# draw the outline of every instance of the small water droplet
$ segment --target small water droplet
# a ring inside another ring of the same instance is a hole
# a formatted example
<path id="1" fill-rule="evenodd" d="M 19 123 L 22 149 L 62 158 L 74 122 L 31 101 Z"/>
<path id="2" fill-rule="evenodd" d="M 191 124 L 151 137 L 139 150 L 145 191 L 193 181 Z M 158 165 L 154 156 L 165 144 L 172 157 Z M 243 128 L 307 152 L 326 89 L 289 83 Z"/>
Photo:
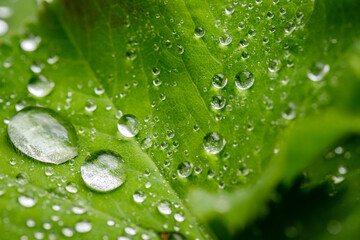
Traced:
<path id="1" fill-rule="evenodd" d="M 140 203 L 142 203 L 146 198 L 146 196 L 144 192 L 140 190 L 136 191 L 133 195 L 133 198 L 135 202 Z"/>
<path id="2" fill-rule="evenodd" d="M 86 221 L 83 221 L 76 223 L 75 228 L 76 232 L 81 233 L 85 233 L 90 232 L 92 228 L 92 224 Z"/>
<path id="3" fill-rule="evenodd" d="M 232 37 L 230 35 L 226 34 L 225 34 L 221 36 L 220 35 L 219 40 L 221 45 L 225 46 L 229 45 L 232 41 Z"/>
<path id="4" fill-rule="evenodd" d="M 201 27 L 197 27 L 196 29 L 195 27 L 194 35 L 198 38 L 202 38 L 205 34 L 206 33 L 205 29 L 204 29 Z"/>
<path id="5" fill-rule="evenodd" d="M 184 215 L 180 212 L 179 213 L 175 213 L 174 215 L 174 219 L 178 222 L 183 222 L 185 219 Z"/>
<path id="6" fill-rule="evenodd" d="M 226 143 L 225 139 L 222 136 L 215 132 L 210 132 L 204 137 L 203 142 L 204 149 L 209 153 L 212 154 L 216 154 L 223 150 L 224 147 Z"/>
<path id="7" fill-rule="evenodd" d="M 52 91 L 54 89 L 55 83 L 47 78 L 41 75 L 34 75 L 29 81 L 27 88 L 30 93 L 36 97 L 43 97 L 49 95 Z"/>
<path id="8" fill-rule="evenodd" d="M 126 178 L 125 168 L 123 159 L 120 155 L 112 151 L 99 151 L 94 153 L 89 157 L 87 159 L 81 168 L 81 175 L 84 181 L 88 187 L 94 190 L 101 192 L 106 192 L 111 191 L 121 186 L 124 182 Z"/>
<path id="9" fill-rule="evenodd" d="M 193 164 L 189 162 L 185 161 L 186 162 L 183 162 L 178 165 L 177 172 L 179 176 L 185 178 L 191 175 L 193 170 Z"/>
<path id="10" fill-rule="evenodd" d="M 239 72 L 236 76 L 235 83 L 238 88 L 242 90 L 244 90 L 248 89 L 253 86 L 255 79 L 255 78 L 251 72 L 245 71 L 241 71 L 243 72 Z"/>
<path id="11" fill-rule="evenodd" d="M 213 76 L 212 82 L 213 86 L 220 89 L 225 87 L 227 83 L 227 78 L 225 78 L 223 74 L 219 73 Z"/>
<path id="12" fill-rule="evenodd" d="M 35 51 L 38 47 L 41 41 L 41 38 L 38 36 L 31 36 L 28 38 L 24 39 L 20 41 L 20 45 L 23 50 L 29 52 Z"/>
<path id="13" fill-rule="evenodd" d="M 77 185 L 73 182 L 69 182 L 66 186 L 65 189 L 70 193 L 77 193 L 78 191 Z"/>
<path id="14" fill-rule="evenodd" d="M 307 75 L 309 79 L 316 82 L 317 81 L 319 81 L 323 79 L 325 75 L 327 75 L 330 70 L 330 65 L 319 62 L 313 64 L 309 70 Z"/>
<path id="15" fill-rule="evenodd" d="M 144 150 L 150 148 L 152 145 L 152 139 L 150 138 L 146 138 L 142 140 L 141 144 L 141 148 Z"/>
<path id="16" fill-rule="evenodd" d="M 18 112 L 10 121 L 8 127 L 8 131 L 9 137 L 14 146 L 26 155 L 34 159 L 47 163 L 60 164 L 73 158 L 78 155 L 77 144 L 77 136 L 74 128 L 71 123 L 50 109 L 38 107 L 28 107 Z"/>
<path id="17" fill-rule="evenodd" d="M 226 103 L 226 99 L 219 95 L 214 96 L 211 100 L 211 105 L 214 109 L 218 110 L 223 108 L 224 107 Z"/>
<path id="18" fill-rule="evenodd" d="M 140 122 L 139 121 L 135 116 L 130 114 L 125 114 L 127 115 L 123 115 L 119 120 L 117 126 L 119 131 L 123 136 L 128 137 L 133 137 L 139 133 L 140 126 Z"/>
<path id="19" fill-rule="evenodd" d="M 36 202 L 37 204 L 37 199 L 33 197 L 22 195 L 18 197 L 18 202 L 24 207 L 30 208 L 34 206 L 35 206 Z"/>
<path id="20" fill-rule="evenodd" d="M 88 112 L 94 112 L 97 108 L 97 106 L 95 102 L 91 100 L 88 100 L 85 105 L 85 110 Z"/>
<path id="21" fill-rule="evenodd" d="M 8 31 L 8 27 L 9 29 L 7 22 L 3 21 L 5 20 L 0 20 L 0 36 L 1 36 L 5 35 Z"/>
<path id="22" fill-rule="evenodd" d="M 282 65 L 281 66 L 281 61 L 279 60 L 271 60 L 269 63 L 268 70 L 271 72 L 278 72 L 280 70 Z"/>
<path id="23" fill-rule="evenodd" d="M 161 201 L 158 205 L 157 207 L 160 213 L 164 215 L 169 215 L 173 212 L 172 211 L 170 207 L 170 203 L 167 201 Z"/>

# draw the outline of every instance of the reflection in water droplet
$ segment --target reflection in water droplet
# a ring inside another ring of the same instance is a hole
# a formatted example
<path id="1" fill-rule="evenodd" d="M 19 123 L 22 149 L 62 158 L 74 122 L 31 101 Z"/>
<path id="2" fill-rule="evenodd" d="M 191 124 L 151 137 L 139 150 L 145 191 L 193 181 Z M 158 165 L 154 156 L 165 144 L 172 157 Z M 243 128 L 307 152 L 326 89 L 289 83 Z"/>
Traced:
<path id="1" fill-rule="evenodd" d="M 224 147 L 226 143 L 225 139 L 222 136 L 215 132 L 210 132 L 204 137 L 203 144 L 204 148 L 208 153 L 212 154 L 216 154 L 223 150 Z"/>
<path id="2" fill-rule="evenodd" d="M 281 61 L 279 60 L 271 60 L 269 63 L 268 71 L 269 70 L 271 72 L 278 72 L 281 68 L 282 64 L 281 66 Z"/>
<path id="3" fill-rule="evenodd" d="M 225 46 L 229 45 L 232 41 L 232 37 L 230 35 L 226 34 L 225 34 L 221 36 L 220 35 L 219 40 L 221 45 Z"/>
<path id="4" fill-rule="evenodd" d="M 140 122 L 139 121 L 134 115 L 128 114 L 126 115 L 124 115 L 119 119 L 118 124 L 118 129 L 121 134 L 126 137 L 133 137 L 139 133 L 140 126 Z"/>
<path id="5" fill-rule="evenodd" d="M 183 162 L 178 165 L 177 172 L 179 176 L 184 178 L 190 176 L 192 172 L 193 168 L 193 164 L 189 162 Z"/>
<path id="6" fill-rule="evenodd" d="M 38 75 L 34 75 L 30 80 L 27 86 L 28 91 L 33 95 L 37 97 L 43 97 L 49 95 L 53 89 L 55 85 L 56 84 L 52 81 L 41 75 L 37 76 Z"/>
<path id="7" fill-rule="evenodd" d="M 77 144 L 77 136 L 74 128 L 71 123 L 50 109 L 38 107 L 28 107 L 18 112 L 10 121 L 8 127 L 8 132 L 10 140 L 16 148 L 26 155 L 34 159 L 47 163 L 60 164 L 73 158 L 78 155 Z"/>
<path id="8" fill-rule="evenodd" d="M 173 212 L 172 211 L 170 207 L 170 203 L 167 201 L 161 201 L 158 205 L 157 207 L 160 213 L 164 215 L 169 215 Z"/>
<path id="9" fill-rule="evenodd" d="M 98 151 L 91 155 L 85 162 L 81 168 L 81 175 L 84 181 L 88 187 L 94 190 L 101 192 L 107 192 L 115 189 L 121 186 L 124 182 L 126 178 L 125 166 L 122 157 L 118 154 L 114 152 L 110 151 Z"/>
<path id="10" fill-rule="evenodd" d="M 255 79 L 255 78 L 252 73 L 247 71 L 242 71 L 244 72 L 239 72 L 236 76 L 235 84 L 239 89 L 244 90 L 248 89 L 253 86 Z"/>
<path id="11" fill-rule="evenodd" d="M 330 65 L 319 62 L 317 62 L 310 68 L 307 75 L 310 80 L 315 81 L 319 81 L 323 79 L 325 75 L 327 75 L 330 70 Z"/>

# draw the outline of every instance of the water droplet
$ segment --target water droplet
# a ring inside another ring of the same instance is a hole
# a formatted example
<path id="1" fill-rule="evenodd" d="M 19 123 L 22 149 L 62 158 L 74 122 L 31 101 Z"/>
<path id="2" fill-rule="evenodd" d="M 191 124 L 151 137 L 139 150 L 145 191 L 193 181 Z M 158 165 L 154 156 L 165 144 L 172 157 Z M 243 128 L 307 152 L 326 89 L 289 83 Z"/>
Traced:
<path id="1" fill-rule="evenodd" d="M 269 70 L 271 72 L 278 72 L 281 68 L 281 61 L 279 60 L 271 60 L 269 63 L 268 71 Z"/>
<path id="2" fill-rule="evenodd" d="M 132 236 L 136 234 L 136 230 L 130 227 L 125 227 L 125 229 L 124 229 L 127 234 Z"/>
<path id="3" fill-rule="evenodd" d="M 127 59 L 132 61 L 136 59 L 137 58 L 137 54 L 135 49 L 131 49 L 126 52 L 126 57 Z"/>
<path id="4" fill-rule="evenodd" d="M 196 29 L 195 27 L 194 35 L 198 38 L 202 38 L 205 34 L 206 33 L 205 29 L 204 29 L 201 27 L 197 27 Z"/>
<path id="5" fill-rule="evenodd" d="M 47 163 L 60 164 L 73 158 L 78 155 L 77 144 L 77 136 L 74 128 L 71 123 L 50 109 L 38 107 L 28 107 L 18 112 L 10 121 L 8 127 L 8 132 L 10 140 L 16 148 L 26 155 L 34 159 Z"/>
<path id="6" fill-rule="evenodd" d="M 41 38 L 37 36 L 31 36 L 30 38 L 24 39 L 20 41 L 20 45 L 23 50 L 29 52 L 35 51 L 38 47 L 41 41 Z"/>
<path id="7" fill-rule="evenodd" d="M 78 191 L 77 185 L 73 182 L 69 182 L 66 186 L 65 189 L 70 193 L 77 193 Z"/>
<path id="8" fill-rule="evenodd" d="M 142 203 L 146 198 L 146 196 L 144 192 L 140 190 L 136 191 L 133 195 L 133 198 L 135 202 L 140 203 Z"/>
<path id="9" fill-rule="evenodd" d="M 240 46 L 243 47 L 247 47 L 249 45 L 249 41 L 245 38 L 243 39 L 241 39 L 240 42 Z"/>
<path id="10" fill-rule="evenodd" d="M 94 88 L 94 90 L 95 94 L 98 95 L 102 95 L 105 91 L 105 87 L 104 89 L 103 85 L 100 85 Z"/>
<path id="11" fill-rule="evenodd" d="M 178 175 L 181 177 L 185 178 L 191 175 L 193 170 L 193 164 L 189 162 L 185 161 L 185 162 L 179 164 L 177 170 Z"/>
<path id="12" fill-rule="evenodd" d="M 220 89 L 225 87 L 227 83 L 227 78 L 225 78 L 223 74 L 219 73 L 213 76 L 212 82 L 213 86 Z"/>
<path id="13" fill-rule="evenodd" d="M 225 46 L 229 45 L 232 41 L 232 37 L 230 35 L 226 34 L 225 34 L 221 36 L 220 35 L 219 40 L 221 45 Z"/>
<path id="14" fill-rule="evenodd" d="M 215 96 L 211 99 L 211 105 L 214 109 L 218 110 L 223 108 L 224 107 L 226 103 L 226 99 L 219 95 Z"/>
<path id="15" fill-rule="evenodd" d="M 311 66 L 311 67 L 309 70 L 307 75 L 309 79 L 316 82 L 317 81 L 319 81 L 323 79 L 326 74 L 330 71 L 330 65 L 319 62 L 318 62 Z"/>
<path id="16" fill-rule="evenodd" d="M 158 205 L 157 207 L 160 213 L 164 215 L 169 215 L 173 212 L 172 211 L 170 207 L 170 203 L 167 201 L 161 201 Z"/>
<path id="17" fill-rule="evenodd" d="M 182 54 L 184 53 L 184 47 L 180 45 L 177 47 L 177 53 L 181 55 Z"/>
<path id="18" fill-rule="evenodd" d="M 140 126 L 140 122 L 139 121 L 134 115 L 128 114 L 126 115 L 124 115 L 119 119 L 118 124 L 118 129 L 121 134 L 126 137 L 133 137 L 139 133 Z"/>
<path id="19" fill-rule="evenodd" d="M 152 70 L 152 74 L 155 76 L 159 75 L 160 73 L 160 69 L 158 67 L 154 67 Z"/>
<path id="20" fill-rule="evenodd" d="M 101 192 L 107 192 L 115 189 L 121 186 L 124 182 L 126 178 L 125 168 L 123 159 L 120 155 L 114 152 L 110 151 L 99 151 L 94 153 L 89 157 L 87 159 L 81 168 L 81 175 L 84 181 L 88 187 L 94 190 Z"/>
<path id="21" fill-rule="evenodd" d="M 177 213 L 174 214 L 174 219 L 178 222 L 182 222 L 186 219 L 185 218 L 181 212 Z"/>
<path id="22" fill-rule="evenodd" d="M 68 228 L 63 228 L 62 230 L 62 234 L 66 237 L 72 237 L 73 235 L 74 234 L 72 229 Z"/>
<path id="23" fill-rule="evenodd" d="M 288 107 L 283 113 L 282 111 L 282 116 L 284 119 L 291 120 L 295 118 L 296 116 L 296 108 L 297 108 L 295 104 L 294 103 L 290 103 L 289 102 Z"/>
<path id="24" fill-rule="evenodd" d="M 233 5 L 229 4 L 225 9 L 225 13 L 228 15 L 230 15 L 234 13 L 235 9 L 235 7 Z"/>
<path id="25" fill-rule="evenodd" d="M 92 228 L 92 224 L 86 221 L 83 221 L 76 223 L 75 228 L 76 232 L 81 233 L 85 233 L 90 232 Z"/>
<path id="26" fill-rule="evenodd" d="M 8 26 L 7 22 L 6 22 L 2 20 L 0 20 L 0 36 L 2 36 L 6 34 L 8 30 Z"/>
<path id="27" fill-rule="evenodd" d="M 242 71 L 244 72 L 239 72 L 236 76 L 235 84 L 239 89 L 244 90 L 248 89 L 253 86 L 255 79 L 255 78 L 252 73 L 247 71 Z"/>
<path id="28" fill-rule="evenodd" d="M 95 102 L 91 100 L 88 100 L 85 105 L 85 110 L 88 112 L 94 112 L 96 110 L 97 106 Z"/>
<path id="29" fill-rule="evenodd" d="M 53 89 L 55 85 L 56 84 L 52 81 L 41 75 L 34 75 L 30 80 L 27 86 L 28 91 L 33 95 L 36 97 L 43 97 L 49 95 Z"/>
<path id="30" fill-rule="evenodd" d="M 142 140 L 141 144 L 141 148 L 144 150 L 150 148 L 152 145 L 152 139 L 150 138 L 146 138 Z"/>
<path id="31" fill-rule="evenodd" d="M 209 153 L 212 154 L 216 154 L 223 150 L 224 147 L 226 143 L 225 139 L 222 136 L 215 132 L 210 132 L 204 137 L 203 142 L 204 149 Z"/>
<path id="32" fill-rule="evenodd" d="M 37 199 L 33 197 L 22 195 L 18 197 L 18 202 L 24 207 L 30 208 L 34 206 L 35 206 L 36 202 L 37 204 Z"/>

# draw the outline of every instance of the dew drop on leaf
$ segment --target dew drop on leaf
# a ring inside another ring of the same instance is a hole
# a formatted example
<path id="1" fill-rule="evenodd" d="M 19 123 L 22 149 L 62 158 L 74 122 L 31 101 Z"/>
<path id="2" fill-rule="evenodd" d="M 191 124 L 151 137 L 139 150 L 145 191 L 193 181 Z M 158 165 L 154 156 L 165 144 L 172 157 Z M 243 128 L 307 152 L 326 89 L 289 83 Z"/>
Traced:
<path id="1" fill-rule="evenodd" d="M 159 212 L 164 215 L 169 215 L 173 212 L 172 211 L 170 207 L 170 203 L 167 201 L 161 201 L 158 205 L 157 207 Z"/>
<path id="2" fill-rule="evenodd" d="M 146 196 L 144 192 L 140 190 L 136 191 L 133 195 L 133 198 L 135 202 L 140 203 L 142 203 L 146 198 Z"/>
<path id="3" fill-rule="evenodd" d="M 128 137 L 133 137 L 139 133 L 140 126 L 140 122 L 139 121 L 135 116 L 130 114 L 125 114 L 127 115 L 123 115 L 119 120 L 117 126 L 119 131 L 123 136 Z"/>
<path id="4" fill-rule="evenodd" d="M 215 95 L 217 96 L 212 97 L 211 101 L 211 105 L 214 109 L 218 110 L 223 108 L 224 107 L 226 103 L 226 99 L 219 95 Z"/>
<path id="5" fill-rule="evenodd" d="M 248 89 L 253 86 L 255 79 L 255 78 L 251 72 L 245 71 L 241 71 L 243 72 L 239 72 L 236 76 L 235 83 L 238 88 L 242 90 L 244 90 Z"/>
<path id="6" fill-rule="evenodd" d="M 107 150 L 103 150 L 94 153 L 88 157 L 84 163 L 81 168 L 81 174 L 82 178 L 87 186 L 91 189 L 101 192 L 106 192 L 111 191 L 119 187 L 124 183 L 126 178 L 126 174 L 124 162 L 121 156 L 117 153 L 112 151 Z"/>
<path id="7" fill-rule="evenodd" d="M 227 83 L 227 78 L 225 78 L 223 74 L 219 73 L 213 76 L 212 83 L 215 88 L 219 88 L 220 89 L 225 87 Z"/>
<path id="8" fill-rule="evenodd" d="M 185 178 L 191 175 L 193 170 L 193 164 L 189 162 L 185 161 L 186 162 L 183 162 L 178 165 L 177 172 L 179 176 Z"/>
<path id="9" fill-rule="evenodd" d="M 92 228 L 92 224 L 86 221 L 82 221 L 80 222 L 79 222 L 75 224 L 75 228 L 76 232 L 81 233 L 85 233 L 90 232 Z"/>
<path id="10" fill-rule="evenodd" d="M 55 83 L 47 78 L 41 75 L 34 75 L 29 81 L 27 88 L 30 93 L 36 97 L 43 97 L 49 95 L 53 89 L 55 85 Z"/>
<path id="11" fill-rule="evenodd" d="M 77 142 L 77 136 L 74 128 L 71 123 L 50 109 L 38 107 L 28 107 L 18 112 L 10 121 L 8 127 L 8 131 L 9 137 L 13 145 L 24 154 L 32 158 L 43 162 L 55 164 L 60 164 L 73 158 L 78 155 Z"/>
<path id="12" fill-rule="evenodd" d="M 212 154 L 216 154 L 223 150 L 224 147 L 226 143 L 226 141 L 222 136 L 215 132 L 210 132 L 204 137 L 203 142 L 204 149 L 209 153 Z"/>
<path id="13" fill-rule="evenodd" d="M 31 36 L 28 38 L 24 39 L 20 41 L 20 45 L 23 50 L 27 52 L 31 52 L 35 51 L 38 47 L 41 41 L 41 38 L 38 36 Z"/>
<path id="14" fill-rule="evenodd" d="M 5 35 L 8 31 L 8 26 L 7 22 L 3 21 L 5 20 L 0 20 L 0 36 L 1 36 Z"/>
<path id="15" fill-rule="evenodd" d="M 321 80 L 323 79 L 325 75 L 327 75 L 330 70 L 330 66 L 328 64 L 320 63 L 322 62 L 318 62 L 314 64 L 310 67 L 310 68 L 307 75 L 309 79 L 316 82 Z"/>
<path id="16" fill-rule="evenodd" d="M 34 207 L 37 202 L 37 199 L 33 197 L 22 195 L 21 194 L 18 198 L 18 202 L 19 202 L 21 206 L 28 208 Z"/>
<path id="17" fill-rule="evenodd" d="M 206 33 L 205 29 L 204 29 L 201 27 L 197 27 L 196 29 L 195 27 L 194 35 L 198 38 L 202 38 L 205 34 Z"/>

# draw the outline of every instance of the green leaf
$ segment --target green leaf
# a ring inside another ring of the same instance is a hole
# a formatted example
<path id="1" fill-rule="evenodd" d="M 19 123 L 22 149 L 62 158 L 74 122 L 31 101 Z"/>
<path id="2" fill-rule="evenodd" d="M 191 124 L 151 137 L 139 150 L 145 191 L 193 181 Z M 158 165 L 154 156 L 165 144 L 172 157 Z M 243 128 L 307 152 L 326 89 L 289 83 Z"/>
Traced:
<path id="1" fill-rule="evenodd" d="M 25 21 L 36 9 L 28 10 L 19 1 L 11 7 L 14 12 L 9 24 L 14 34 L 6 34 L 0 48 L 0 86 L 1 128 L 0 155 L 1 159 L 0 234 L 1 238 L 42 238 L 64 237 L 72 233 L 76 239 L 116 238 L 122 236 L 145 240 L 144 233 L 152 239 L 167 239 L 167 232 L 178 232 L 187 239 L 208 239 L 217 238 L 205 221 L 214 216 L 233 230 L 247 225 L 266 209 L 266 204 L 281 181 L 290 184 L 318 154 L 346 132 L 358 132 L 357 105 L 358 71 L 355 39 L 359 37 L 356 1 L 348 0 L 337 3 L 307 0 L 279 1 L 243 1 L 231 4 L 220 1 L 80 1 L 60 0 L 39 3 L 38 22 L 22 29 L 18 21 Z M 73 124 L 79 136 L 79 156 L 61 165 L 50 165 L 31 159 L 12 148 L 7 135 L 7 123 L 16 113 L 16 107 L 25 102 L 29 105 L 39 105 L 55 110 Z M 80 170 L 89 155 L 102 149 L 119 153 L 124 160 L 127 180 L 119 188 L 107 193 L 100 193 L 90 190 L 82 180 Z M 42 98 L 33 97 L 26 88 L 32 75 L 31 66 L 42 68 L 41 74 L 56 84 L 51 94 Z M 124 137 L 117 129 L 117 120 L 123 114 L 132 114 L 140 121 L 141 131 L 133 138 Z M 203 147 L 204 136 L 214 131 L 227 140 L 224 149 L 219 154 L 209 154 Z M 318 62 L 331 69 L 319 82 L 312 82 L 308 76 Z M 24 52 L 19 43 L 34 36 L 41 37 L 39 48 L 32 52 Z M 251 75 L 255 78 L 253 86 L 245 90 L 237 88 L 238 76 Z M 219 89 L 212 85 L 214 74 L 223 74 L 227 81 L 225 88 Z M 185 161 L 194 167 L 189 177 L 178 175 L 178 169 Z M 21 195 L 36 199 L 35 207 L 25 208 L 18 202 Z M 162 215 L 156 207 L 163 201 L 169 201 L 172 211 L 170 215 Z M 88 234 L 76 231 L 76 224 L 86 221 L 93 226 Z M 143 204 L 133 201 L 133 194 L 140 189 L 147 196 Z M 212 106 L 217 95 L 226 100 L 225 107 Z M 197 197 L 187 198 L 189 189 L 203 188 Z M 308 148 L 297 147 L 313 134 L 317 137 L 307 142 Z M 75 214 L 72 208 L 80 206 L 87 211 L 83 214 Z M 205 36 L 197 37 L 194 33 L 204 28 Z M 152 146 L 144 150 L 144 141 L 152 141 Z M 304 118 L 318 119 L 309 125 Z M 69 192 L 69 184 L 77 189 L 76 193 Z M 340 19 L 336 9 L 347 15 Z M 185 220 L 179 221 L 175 214 L 183 215 Z M 30 219 L 37 223 L 32 228 Z M 310 118 L 317 111 L 319 116 Z M 342 115 L 338 109 L 347 113 Z"/>

